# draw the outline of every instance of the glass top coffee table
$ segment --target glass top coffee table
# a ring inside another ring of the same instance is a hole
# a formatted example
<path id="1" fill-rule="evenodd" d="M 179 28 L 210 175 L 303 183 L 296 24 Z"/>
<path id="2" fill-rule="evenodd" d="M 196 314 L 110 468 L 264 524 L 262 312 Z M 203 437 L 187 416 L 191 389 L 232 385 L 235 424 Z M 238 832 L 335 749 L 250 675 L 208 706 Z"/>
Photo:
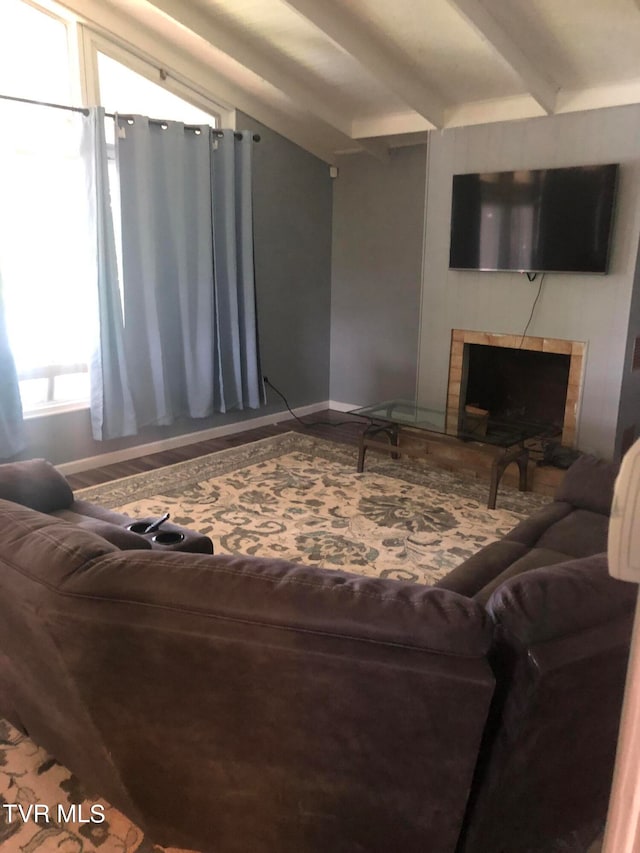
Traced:
<path id="1" fill-rule="evenodd" d="M 410 432 L 413 438 L 422 438 L 426 444 L 430 441 L 457 440 L 463 442 L 473 442 L 480 452 L 490 453 L 492 458 L 488 508 L 495 508 L 499 482 L 506 467 L 514 461 L 519 467 L 519 489 L 525 492 L 528 488 L 528 471 L 529 451 L 525 444 L 525 440 L 542 437 L 544 431 L 539 424 L 517 423 L 505 423 L 491 420 L 488 430 L 486 421 L 481 418 L 468 420 L 465 428 L 453 432 L 446 429 L 446 412 L 439 410 L 426 408 L 410 400 L 394 399 L 351 410 L 350 414 L 365 418 L 367 422 L 360 435 L 357 471 L 363 472 L 366 452 L 368 448 L 388 451 L 395 460 L 405 451 L 400 445 L 400 438 L 403 433 Z"/>

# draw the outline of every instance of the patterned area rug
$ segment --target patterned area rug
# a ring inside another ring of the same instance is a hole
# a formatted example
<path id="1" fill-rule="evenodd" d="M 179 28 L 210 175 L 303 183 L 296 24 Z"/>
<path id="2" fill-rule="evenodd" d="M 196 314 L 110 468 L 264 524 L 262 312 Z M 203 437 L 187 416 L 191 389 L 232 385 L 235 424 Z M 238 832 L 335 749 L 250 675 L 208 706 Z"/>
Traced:
<path id="1" fill-rule="evenodd" d="M 488 484 L 421 464 L 369 453 L 364 474 L 355 473 L 356 451 L 352 448 L 294 433 L 289 433 L 78 492 L 77 496 L 134 516 L 171 514 L 171 520 L 212 536 L 216 552 L 273 556 L 334 569 L 431 584 L 484 545 L 500 537 L 549 498 L 501 487 L 496 510 L 487 510 Z M 0 845 L 3 853 L 163 853 L 134 824 L 102 800 L 91 799 L 77 778 L 27 738 L 0 720 Z M 101 822 L 82 822 L 94 816 L 90 807 L 98 806 L 96 817 L 105 816 Z M 70 804 L 83 807 L 68 822 Z M 21 804 L 26 821 L 17 809 L 5 809 L 6 805 Z M 40 804 L 40 816 L 28 808 Z"/>
<path id="2" fill-rule="evenodd" d="M 150 842 L 131 821 L 103 800 L 91 797 L 77 778 L 32 741 L 17 731 L 7 722 L 0 719 L 0 848 L 3 853 L 114 853 L 186 853 L 176 849 L 159 847 Z"/>
<path id="3" fill-rule="evenodd" d="M 550 498 L 503 487 L 499 490 L 497 510 L 487 510 L 488 484 L 415 461 L 393 461 L 386 455 L 369 453 L 364 474 L 356 473 L 356 449 L 292 432 L 77 492 L 78 496 L 132 516 L 160 516 L 169 510 L 173 522 L 201 531 L 213 539 L 216 553 L 274 556 L 326 568 L 338 568 L 362 574 L 432 584 L 484 545 L 499 538 Z"/>

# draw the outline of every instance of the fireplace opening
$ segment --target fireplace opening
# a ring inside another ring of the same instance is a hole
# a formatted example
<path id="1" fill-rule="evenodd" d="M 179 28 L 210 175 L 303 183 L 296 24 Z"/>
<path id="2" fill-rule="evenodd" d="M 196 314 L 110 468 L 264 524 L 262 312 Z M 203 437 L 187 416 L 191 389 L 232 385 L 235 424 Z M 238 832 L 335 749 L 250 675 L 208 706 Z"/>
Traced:
<path id="1" fill-rule="evenodd" d="M 575 448 L 586 348 L 585 342 L 560 339 L 510 335 L 484 331 L 452 329 L 447 397 L 446 429 L 449 434 L 472 438 L 485 434 L 489 429 L 500 438 L 525 432 L 537 438 L 554 438 L 559 430 L 562 446 Z M 523 368 L 517 380 L 512 381 L 511 374 L 517 368 Z M 517 422 L 522 418 L 526 419 L 526 429 L 518 429 Z M 515 425 L 509 429 L 503 429 L 508 418 Z M 478 379 L 478 373 L 485 373 L 485 381 Z M 502 387 L 502 403 L 496 392 Z M 470 360 L 472 377 L 469 389 Z M 532 428 L 534 424 L 540 424 L 540 428 Z M 527 366 L 530 360 L 535 367 Z M 487 424 L 491 415 L 492 425 Z M 467 428 L 469 419 L 473 423 Z"/>
<path id="2" fill-rule="evenodd" d="M 489 434 L 525 425 L 536 427 L 540 435 L 553 436 L 563 431 L 571 357 L 565 354 L 469 343 L 464 345 L 463 364 L 463 381 L 461 391 L 461 415 L 465 431 L 475 431 L 479 428 Z"/>

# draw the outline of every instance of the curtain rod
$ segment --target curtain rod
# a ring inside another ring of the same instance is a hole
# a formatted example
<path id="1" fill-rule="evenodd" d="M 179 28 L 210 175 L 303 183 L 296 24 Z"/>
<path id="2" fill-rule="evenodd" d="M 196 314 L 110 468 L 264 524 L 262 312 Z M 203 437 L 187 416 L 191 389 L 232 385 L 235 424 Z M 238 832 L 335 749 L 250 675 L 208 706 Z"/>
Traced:
<path id="1" fill-rule="evenodd" d="M 37 100 L 18 97 L 0 94 L 0 99 L 8 100 L 27 104 L 43 106 L 52 108 L 81 113 L 85 115 L 89 115 L 89 109 L 87 108 L 59 104 Z M 157 124 L 165 124 L 167 120 L 161 119 L 149 119 L 150 123 Z M 118 113 L 117 117 L 134 119 L 134 115 Z M 251 139 L 255 142 L 259 142 L 261 138 L 259 134 L 253 134 Z M 223 136 L 223 131 L 213 128 L 215 135 L 219 137 Z M 242 139 L 242 133 L 236 131 L 233 136 L 237 139 Z M 115 120 L 116 114 L 112 113 L 105 113 L 105 116 Z M 184 125 L 190 129 L 196 129 L 199 125 Z"/>
<path id="2" fill-rule="evenodd" d="M 85 115 L 89 114 L 88 108 L 77 107 L 24 98 L 0 94 L 0 99 L 8 100 L 23 103 L 42 106 L 51 107 L 51 108 L 83 113 Z"/>

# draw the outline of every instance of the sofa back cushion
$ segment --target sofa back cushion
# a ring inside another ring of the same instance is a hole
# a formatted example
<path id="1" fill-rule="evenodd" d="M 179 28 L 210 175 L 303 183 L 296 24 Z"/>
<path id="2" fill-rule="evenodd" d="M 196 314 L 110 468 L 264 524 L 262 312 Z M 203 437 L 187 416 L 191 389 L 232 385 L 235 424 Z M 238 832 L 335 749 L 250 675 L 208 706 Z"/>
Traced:
<path id="1" fill-rule="evenodd" d="M 585 509 L 608 516 L 610 515 L 615 481 L 619 468 L 618 464 L 606 461 L 592 455 L 585 454 L 579 457 L 577 461 L 569 468 L 555 495 L 555 500 L 566 502 L 577 508 Z"/>
<path id="2" fill-rule="evenodd" d="M 52 464 L 43 459 L 35 459 L 8 463 L 0 465 L 0 499 L 18 503 L 44 513 L 48 513 L 56 510 L 68 508 L 73 503 L 73 493 L 65 477 L 57 471 Z"/>
<path id="3" fill-rule="evenodd" d="M 483 609 L 466 597 L 416 584 L 372 578 L 304 566 L 273 558 L 262 559 L 244 556 L 131 553 L 114 555 L 67 579 L 64 590 L 75 595 L 97 596 L 116 605 L 123 601 L 228 619 L 254 619 L 260 623 L 291 630 L 334 634 L 366 641 L 399 644 L 451 656 L 483 658 L 490 647 L 492 636 L 491 620 Z"/>

